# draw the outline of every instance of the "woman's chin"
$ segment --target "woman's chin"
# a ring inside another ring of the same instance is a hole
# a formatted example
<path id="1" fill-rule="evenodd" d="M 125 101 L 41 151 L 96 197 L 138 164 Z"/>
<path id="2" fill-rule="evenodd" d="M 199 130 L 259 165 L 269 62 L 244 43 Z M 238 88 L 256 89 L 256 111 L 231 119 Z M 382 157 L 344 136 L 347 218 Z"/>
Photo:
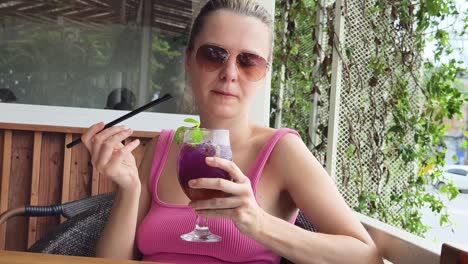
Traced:
<path id="1" fill-rule="evenodd" d="M 239 115 L 239 110 L 227 105 L 212 105 L 211 107 L 207 108 L 205 108 L 203 112 L 212 117 L 218 118 L 229 119 L 233 118 Z"/>

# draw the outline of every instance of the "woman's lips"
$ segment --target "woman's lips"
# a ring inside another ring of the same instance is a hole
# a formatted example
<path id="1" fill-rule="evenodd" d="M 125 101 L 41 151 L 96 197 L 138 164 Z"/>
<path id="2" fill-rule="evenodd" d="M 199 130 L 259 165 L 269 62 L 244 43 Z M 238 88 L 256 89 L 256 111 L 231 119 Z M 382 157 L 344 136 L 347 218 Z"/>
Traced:
<path id="1" fill-rule="evenodd" d="M 211 91 L 216 94 L 216 95 L 230 97 L 238 97 L 234 95 L 227 92 L 215 90 Z"/>

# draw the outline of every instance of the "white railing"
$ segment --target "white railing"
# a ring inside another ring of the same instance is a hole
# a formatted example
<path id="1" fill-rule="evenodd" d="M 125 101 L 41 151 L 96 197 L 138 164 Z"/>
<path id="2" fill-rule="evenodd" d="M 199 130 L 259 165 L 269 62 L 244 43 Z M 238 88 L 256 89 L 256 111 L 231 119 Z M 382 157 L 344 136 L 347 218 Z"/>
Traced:
<path id="1" fill-rule="evenodd" d="M 405 231 L 384 223 L 377 220 L 358 213 L 356 213 L 361 222 L 372 237 L 384 258 L 391 263 L 400 264 L 411 264 L 415 263 L 436 264 L 440 263 L 441 246 L 437 244 Z"/>

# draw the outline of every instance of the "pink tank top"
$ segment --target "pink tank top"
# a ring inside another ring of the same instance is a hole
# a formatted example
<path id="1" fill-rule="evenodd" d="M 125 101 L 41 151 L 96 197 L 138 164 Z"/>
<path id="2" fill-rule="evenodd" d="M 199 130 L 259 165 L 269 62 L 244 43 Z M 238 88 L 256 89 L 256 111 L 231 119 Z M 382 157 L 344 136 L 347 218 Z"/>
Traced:
<path id="1" fill-rule="evenodd" d="M 280 256 L 272 251 L 241 233 L 229 219 L 213 218 L 209 219 L 209 227 L 212 232 L 221 236 L 223 241 L 212 243 L 205 243 L 187 242 L 180 239 L 180 235 L 192 231 L 194 227 L 195 213 L 189 206 L 165 203 L 159 199 L 157 189 L 159 178 L 163 170 L 173 139 L 175 131 L 164 130 L 161 133 L 155 150 L 149 183 L 152 200 L 151 208 L 137 229 L 136 241 L 139 249 L 143 256 L 143 260 L 176 263 L 280 263 Z M 283 128 L 277 130 L 261 151 L 248 175 L 250 179 L 255 196 L 256 188 L 266 162 L 274 147 L 281 137 L 289 133 L 299 135 L 295 130 Z M 289 221 L 294 224 L 297 214 Z"/>

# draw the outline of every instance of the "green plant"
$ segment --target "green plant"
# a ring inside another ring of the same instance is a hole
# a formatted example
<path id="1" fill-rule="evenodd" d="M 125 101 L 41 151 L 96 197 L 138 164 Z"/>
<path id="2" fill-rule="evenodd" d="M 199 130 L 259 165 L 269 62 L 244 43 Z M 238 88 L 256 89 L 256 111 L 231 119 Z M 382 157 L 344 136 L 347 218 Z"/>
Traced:
<path id="1" fill-rule="evenodd" d="M 461 109 L 467 98 L 454 86 L 456 75 L 465 69 L 460 67 L 461 63 L 454 60 L 445 63 L 441 61 L 441 56 L 452 52 L 448 38 L 449 33 L 439 26 L 442 19 L 459 16 L 454 1 L 376 1 L 374 7 L 370 13 L 376 45 L 375 53 L 368 66 L 373 75 L 369 82 L 370 86 L 376 88 L 378 80 L 388 83 L 390 94 L 384 99 L 383 116 L 374 115 L 371 133 L 376 133 L 376 148 L 372 150 L 373 156 L 382 162 L 372 164 L 370 171 L 379 177 L 371 179 L 377 187 L 392 187 L 388 182 L 395 176 L 389 168 L 391 163 L 396 164 L 401 168 L 415 168 L 418 173 L 410 173 L 403 186 L 398 186 L 400 192 L 392 192 L 390 197 L 383 195 L 382 188 L 375 188 L 359 193 L 359 206 L 355 206 L 356 210 L 401 227 L 413 233 L 423 236 L 428 228 L 422 221 L 421 209 L 427 207 L 440 216 L 440 226 L 449 223 L 449 217 L 444 204 L 438 194 L 428 193 L 425 186 L 438 180 L 443 176 L 440 170 L 445 164 L 445 146 L 442 140 L 446 129 L 444 122 L 446 118 L 450 119 L 462 114 Z M 433 37 L 436 41 L 436 50 L 433 60 L 424 60 L 421 56 L 428 39 Z M 453 200 L 459 191 L 450 184 L 439 191 Z M 378 109 L 373 99 L 378 96 L 375 91 L 370 96 L 371 108 Z M 386 21 L 385 18 L 390 19 L 392 27 L 385 23 L 379 23 L 379 19 Z M 388 214 L 383 211 L 387 208 L 395 208 L 394 213 Z M 420 74 L 422 66 L 427 74 L 423 78 Z M 361 203 L 362 200 L 372 200 L 368 203 Z M 441 65 L 435 68 L 435 64 Z"/>
<path id="2" fill-rule="evenodd" d="M 270 121 L 271 126 L 284 126 L 296 129 L 301 135 L 306 143 L 310 144 L 310 138 L 308 135 L 308 129 L 310 106 L 314 82 L 312 65 L 314 64 L 315 56 L 312 42 L 315 23 L 315 1 L 310 0 L 304 1 L 284 0 L 286 1 L 276 1 L 277 7 L 275 17 L 276 21 L 275 28 L 276 41 L 274 47 L 274 54 L 272 82 L 271 110 Z M 280 122 L 275 124 L 275 120 L 278 115 L 282 115 Z"/>
<path id="3" fill-rule="evenodd" d="M 343 161 L 339 168 L 342 193 L 353 192 L 348 201 L 355 210 L 422 236 L 429 229 L 422 221 L 421 209 L 427 207 L 440 216 L 440 226 L 449 223 L 449 216 L 439 194 L 428 193 L 425 186 L 443 177 L 440 170 L 444 165 L 446 147 L 442 140 L 445 130 L 444 119 L 460 116 L 462 106 L 468 101 L 456 84 L 456 75 L 465 70 L 457 60 L 441 61 L 442 56 L 454 52 L 450 46 L 448 29 L 442 26 L 441 21 L 450 17 L 464 24 L 463 30 L 457 34 L 463 35 L 468 27 L 467 13 L 459 14 L 453 0 L 405 1 L 369 1 L 359 11 L 369 23 L 364 29 L 371 33 L 372 38 L 361 38 L 372 55 L 363 63 L 354 57 L 359 48 L 342 43 L 334 37 L 333 27 L 329 25 L 327 33 L 327 45 L 336 49 L 343 64 L 343 92 L 360 91 L 363 105 L 346 110 L 353 115 L 341 117 L 347 122 L 348 145 L 341 154 Z M 272 86 L 272 109 L 271 126 L 279 123 L 274 121 L 280 112 L 288 113 L 281 117 L 282 124 L 297 129 L 308 144 L 310 139 L 308 134 L 309 116 L 301 117 L 310 112 L 312 91 L 318 87 L 329 96 L 331 55 L 330 50 L 317 44 L 314 30 L 317 26 L 311 9 L 318 7 L 308 1 L 278 0 L 276 4 L 276 38 L 274 56 Z M 421 55 L 426 44 L 431 39 L 435 40 L 436 49 L 433 60 L 424 60 Z M 450 184 L 440 189 L 441 193 L 453 200 L 459 192 Z M 307 48 L 306 42 L 313 43 L 313 52 L 305 55 L 297 50 Z M 347 24 L 351 22 L 346 10 L 351 4 L 345 1 L 344 18 Z M 323 150 L 323 146 L 312 146 L 311 150 Z M 326 143 L 326 133 L 321 132 L 321 137 Z M 402 179 L 401 171 L 410 176 Z M 326 131 L 328 127 L 322 126 L 318 131 Z M 316 59 L 321 53 L 322 59 Z M 425 74 L 421 75 L 421 67 Z"/>

